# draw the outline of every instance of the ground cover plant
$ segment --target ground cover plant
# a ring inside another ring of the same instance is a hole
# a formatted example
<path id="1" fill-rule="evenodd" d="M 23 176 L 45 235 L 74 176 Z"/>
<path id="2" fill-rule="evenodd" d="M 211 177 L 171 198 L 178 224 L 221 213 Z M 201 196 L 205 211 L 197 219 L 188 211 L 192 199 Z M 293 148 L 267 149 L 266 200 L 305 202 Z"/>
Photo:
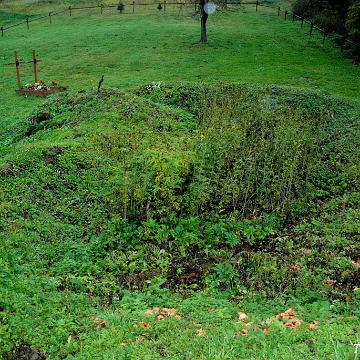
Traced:
<path id="1" fill-rule="evenodd" d="M 75 19 L 62 18 L 61 32 L 54 45 L 49 23 L 31 33 L 15 32 L 22 40 L 9 33 L 4 39 L 1 82 L 8 84 L 13 78 L 14 68 L 7 65 L 13 48 L 21 45 L 27 52 L 35 46 L 40 59 L 51 59 L 51 65 L 41 68 L 45 76 L 70 86 L 70 90 L 44 100 L 2 91 L 0 187 L 0 262 L 0 356 L 6 359 L 32 358 L 67 359 L 117 358 L 230 359 L 270 358 L 299 359 L 356 359 L 354 344 L 359 343 L 359 138 L 358 70 L 331 45 L 322 46 L 305 37 L 294 37 L 291 51 L 274 40 L 269 43 L 267 31 L 272 28 L 298 33 L 300 28 L 281 22 L 269 12 L 260 15 L 245 9 L 241 12 L 216 14 L 208 45 L 200 45 L 197 19 L 179 14 L 132 16 L 119 26 L 119 14 L 106 16 L 101 25 L 94 15 L 76 17 L 76 26 L 84 26 L 78 41 L 68 25 Z M 238 44 L 239 18 L 252 25 L 251 41 Z M 158 41 L 165 28 L 178 35 Z M 181 41 L 183 51 L 177 57 L 174 49 Z M 257 63 L 255 69 L 244 64 L 251 59 Z M 104 82 L 98 91 L 97 84 L 103 74 Z M 283 55 L 273 64 L 280 47 Z M 164 22 L 155 26 L 154 18 Z M 298 68 L 288 69 L 296 61 Z M 47 49 L 38 50 L 44 42 Z"/>

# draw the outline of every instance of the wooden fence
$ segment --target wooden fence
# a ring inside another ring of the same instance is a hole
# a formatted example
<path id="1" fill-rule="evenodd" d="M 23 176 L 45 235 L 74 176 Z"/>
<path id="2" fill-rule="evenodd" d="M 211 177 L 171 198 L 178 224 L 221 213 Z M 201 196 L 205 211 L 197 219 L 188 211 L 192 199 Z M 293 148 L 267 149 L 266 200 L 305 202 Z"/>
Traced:
<path id="1" fill-rule="evenodd" d="M 345 43 L 347 43 L 351 46 L 357 47 L 358 45 L 350 39 L 345 35 L 341 35 L 336 33 L 330 33 L 323 29 L 319 27 L 314 23 L 305 19 L 305 18 L 298 15 L 294 13 L 289 12 L 286 10 L 282 10 L 280 6 L 276 8 L 278 16 L 283 15 L 285 21 L 289 18 L 291 18 L 293 23 L 296 20 L 300 21 L 301 28 L 303 28 L 304 23 L 309 25 L 309 35 L 312 36 L 314 30 L 315 30 L 323 34 L 322 39 L 322 43 L 325 44 L 325 38 L 327 37 L 333 40 L 339 40 L 341 51 L 343 51 Z M 268 5 L 260 4 L 257 0 L 256 5 L 256 12 L 259 6 L 275 8 Z"/>
<path id="2" fill-rule="evenodd" d="M 80 11 L 92 9 L 98 9 L 101 16 L 104 9 L 111 9 L 116 8 L 117 10 L 118 5 L 105 5 L 101 4 L 98 6 L 88 6 L 82 7 L 70 6 L 62 10 L 55 12 L 49 12 L 48 14 L 34 18 L 26 17 L 25 20 L 18 23 L 6 26 L 1 26 L 0 29 L 3 38 L 5 31 L 14 27 L 20 26 L 26 24 L 27 29 L 30 30 L 30 23 L 33 22 L 48 18 L 51 24 L 52 22 L 52 17 L 66 13 L 72 16 L 75 11 Z M 197 1 L 193 2 L 168 2 L 165 0 L 163 2 L 153 3 L 145 3 L 139 2 L 137 3 L 134 1 L 128 4 L 124 3 L 124 5 L 132 8 L 132 12 L 134 13 L 136 7 L 148 6 L 152 6 L 156 5 L 161 4 L 163 11 L 166 11 L 166 7 L 170 5 L 181 6 L 185 5 L 194 7 L 196 12 L 199 4 Z"/>
<path id="3" fill-rule="evenodd" d="M 295 20 L 300 21 L 301 27 L 302 29 L 305 22 L 305 24 L 309 25 L 309 35 L 312 36 L 314 31 L 317 31 L 323 34 L 322 39 L 322 43 L 325 44 L 325 38 L 327 37 L 340 44 L 341 51 L 343 51 L 346 43 L 355 47 L 359 46 L 346 36 L 334 33 L 329 33 L 325 30 L 320 28 L 314 23 L 294 13 L 289 12 L 286 10 L 282 10 L 280 6 L 276 7 L 259 3 L 259 1 L 253 2 L 247 2 L 239 1 L 233 2 L 225 0 L 218 5 L 227 10 L 227 5 L 244 6 L 255 6 L 257 12 L 259 8 L 264 7 L 270 8 L 277 12 L 277 16 L 283 15 L 284 20 L 291 18 L 293 23 Z M 98 9 L 101 16 L 104 9 L 113 8 L 117 9 L 118 5 L 106 5 L 100 4 L 99 6 L 77 7 L 69 6 L 68 8 L 55 12 L 50 12 L 46 15 L 34 18 L 25 17 L 27 18 L 22 22 L 7 26 L 1 26 L 0 30 L 3 38 L 5 31 L 17 26 L 25 25 L 29 31 L 31 22 L 38 21 L 47 18 L 52 22 L 52 17 L 62 14 L 68 13 L 71 17 L 74 11 L 81 11 L 91 9 Z M 164 0 L 163 3 L 158 3 L 163 11 L 166 11 L 167 6 L 189 6 L 194 7 L 195 13 L 198 9 L 200 4 L 199 1 L 191 2 L 168 2 Z M 130 6 L 134 14 L 136 7 L 147 6 L 153 6 L 157 3 L 138 3 L 134 2 L 123 5 Z"/>

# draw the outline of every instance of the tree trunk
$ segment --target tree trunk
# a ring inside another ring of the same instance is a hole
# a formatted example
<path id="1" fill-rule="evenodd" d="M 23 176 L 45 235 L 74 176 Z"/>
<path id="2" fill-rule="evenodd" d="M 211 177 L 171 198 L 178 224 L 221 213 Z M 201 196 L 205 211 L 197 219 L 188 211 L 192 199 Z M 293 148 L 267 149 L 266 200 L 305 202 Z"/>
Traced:
<path id="1" fill-rule="evenodd" d="M 201 42 L 203 43 L 207 42 L 206 27 L 206 23 L 208 16 L 208 15 L 204 10 L 205 0 L 201 0 Z"/>

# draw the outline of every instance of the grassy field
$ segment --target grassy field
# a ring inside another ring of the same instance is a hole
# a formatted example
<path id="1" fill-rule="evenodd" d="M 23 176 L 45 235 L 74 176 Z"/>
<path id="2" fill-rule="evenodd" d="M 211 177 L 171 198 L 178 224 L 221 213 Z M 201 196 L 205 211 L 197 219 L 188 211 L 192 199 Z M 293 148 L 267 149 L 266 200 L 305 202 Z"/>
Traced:
<path id="1" fill-rule="evenodd" d="M 69 86 L 71 91 L 91 89 L 91 80 L 96 86 L 101 77 L 105 75 L 104 87 L 114 87 L 125 89 L 152 82 L 201 81 L 232 81 L 267 84 L 271 83 L 324 91 L 334 94 L 358 99 L 359 95 L 358 79 L 359 68 L 351 65 L 351 58 L 347 58 L 328 40 L 323 47 L 321 35 L 308 36 L 309 31 L 296 22 L 286 21 L 278 17 L 276 9 L 262 8 L 256 13 L 252 4 L 235 13 L 218 12 L 210 17 L 208 25 L 208 44 L 200 44 L 199 18 L 193 14 L 193 7 L 181 9 L 170 8 L 165 12 L 154 11 L 149 13 L 142 9 L 133 14 L 129 8 L 121 15 L 114 9 L 104 11 L 103 17 L 99 15 L 98 9 L 86 12 L 74 11 L 71 17 L 67 13 L 54 17 L 51 25 L 46 17 L 42 20 L 30 23 L 30 30 L 26 30 L 26 24 L 6 30 L 1 42 L 1 87 L 5 89 L 16 88 L 15 66 L 7 66 L 13 60 L 13 51 L 17 50 L 20 61 L 31 62 L 32 50 L 37 50 L 39 77 L 46 82 L 54 80 Z M 22 99 L 12 91 L 1 93 L 1 103 L 7 107 L 4 115 L 12 117 L 28 107 L 32 100 Z M 33 81 L 32 64 L 24 64 L 19 67 L 23 85 Z M 13 106 L 8 105 L 16 100 L 19 105 L 12 114 Z M 86 25 L 81 24 L 85 17 Z M 81 30 L 84 25 L 87 30 Z"/>
<path id="2" fill-rule="evenodd" d="M 359 228 L 360 67 L 353 65 L 348 51 L 343 52 L 316 33 L 310 38 L 306 28 L 277 16 L 276 9 L 247 6 L 217 12 L 208 19 L 208 43 L 201 45 L 199 17 L 192 7 L 168 7 L 166 11 L 159 11 L 140 7 L 134 14 L 128 5 L 122 15 L 116 9 L 78 11 L 48 18 L 6 30 L 0 41 L 0 101 L 2 113 L 0 125 L 0 358 L 6 359 L 358 359 L 354 344 L 359 344 L 360 305 Z M 68 90 L 45 99 L 17 94 L 13 51 L 18 51 L 22 84 L 33 83 L 31 57 L 33 48 L 37 51 L 39 79 L 68 86 Z M 70 4 L 20 2 L 0 3 L 1 25 L 15 23 L 25 15 L 37 16 Z M 100 91 L 96 89 L 102 74 L 105 78 Z"/>

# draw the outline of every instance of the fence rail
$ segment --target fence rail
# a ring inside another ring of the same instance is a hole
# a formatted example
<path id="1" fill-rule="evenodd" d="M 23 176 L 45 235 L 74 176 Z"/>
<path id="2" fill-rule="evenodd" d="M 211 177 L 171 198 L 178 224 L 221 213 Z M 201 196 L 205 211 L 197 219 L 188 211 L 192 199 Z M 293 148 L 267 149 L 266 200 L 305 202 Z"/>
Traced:
<path id="1" fill-rule="evenodd" d="M 237 1 L 233 2 L 224 0 L 226 1 L 220 3 L 219 5 L 225 8 L 229 5 L 245 6 L 251 5 L 256 6 L 256 12 L 260 6 L 277 10 L 277 15 L 283 14 L 286 21 L 288 16 L 292 18 L 292 22 L 299 19 L 302 29 L 304 22 L 310 26 L 309 36 L 313 36 L 313 29 L 323 34 L 322 43 L 325 44 L 325 38 L 327 37 L 333 40 L 340 40 L 340 48 L 342 52 L 344 50 L 345 42 L 355 47 L 359 47 L 359 44 L 354 42 L 345 35 L 341 35 L 336 33 L 329 33 L 325 30 L 319 27 L 314 23 L 294 13 L 291 13 L 286 10 L 282 10 L 280 6 L 276 7 L 270 5 L 258 3 L 260 1 L 250 2 Z M 45 18 L 49 18 L 50 24 L 52 21 L 52 17 L 68 12 L 71 17 L 74 10 L 100 9 L 100 13 L 102 16 L 103 9 L 110 8 L 117 8 L 118 5 L 105 5 L 101 4 L 97 6 L 91 6 L 77 7 L 70 6 L 62 10 L 54 12 L 50 12 L 46 15 L 34 18 L 25 17 L 27 18 L 22 22 L 6 26 L 1 26 L 0 29 L 3 38 L 5 31 L 14 27 L 26 24 L 28 31 L 30 27 L 30 22 L 38 21 Z M 199 5 L 199 2 L 195 0 L 194 2 L 168 2 L 165 0 L 163 2 L 163 8 L 166 12 L 166 6 L 169 5 L 181 6 L 185 5 L 190 6 L 194 6 L 196 12 Z M 134 0 L 132 3 L 124 4 L 126 6 L 131 6 L 133 14 L 135 11 L 135 7 L 140 6 L 153 6 L 157 3 L 136 3 Z"/>
<path id="2" fill-rule="evenodd" d="M 62 10 L 54 12 L 50 12 L 46 15 L 41 16 L 34 18 L 26 17 L 24 21 L 18 23 L 0 27 L 1 32 L 3 37 L 6 30 L 22 25 L 26 24 L 26 25 L 29 30 L 29 23 L 43 19 L 49 17 L 51 22 L 51 17 L 59 15 L 68 12 L 71 17 L 74 10 L 100 9 L 100 13 L 102 16 L 103 9 L 110 8 L 117 8 L 118 5 L 105 5 L 101 4 L 97 6 L 86 6 L 82 7 L 70 6 Z M 166 11 L 166 5 L 187 5 L 196 7 L 197 3 L 189 2 L 168 2 L 165 0 L 163 1 L 164 7 L 164 11 Z M 135 6 L 153 6 L 157 4 L 153 3 L 136 3 L 134 0 L 132 3 L 124 4 L 126 6 L 131 6 L 135 13 Z"/>

